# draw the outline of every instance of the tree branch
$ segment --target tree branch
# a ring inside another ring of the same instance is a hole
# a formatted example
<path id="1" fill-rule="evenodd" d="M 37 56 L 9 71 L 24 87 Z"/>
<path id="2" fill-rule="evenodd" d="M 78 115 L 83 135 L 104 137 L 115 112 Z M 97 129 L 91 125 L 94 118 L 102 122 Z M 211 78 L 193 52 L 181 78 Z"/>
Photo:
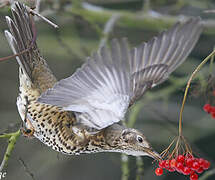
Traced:
<path id="1" fill-rule="evenodd" d="M 19 129 L 18 131 L 17 131 L 13 133 L 11 133 L 0 135 L 0 138 L 8 138 L 9 140 L 9 142 L 5 153 L 2 161 L 0 167 L 0 172 L 2 172 L 2 171 L 5 167 L 6 165 L 7 167 L 7 163 L 12 152 L 15 146 L 15 144 L 21 133 Z"/>
<path id="2" fill-rule="evenodd" d="M 149 11 L 147 14 L 140 12 L 135 13 L 121 10 L 116 10 L 118 11 L 107 9 L 101 8 L 98 6 L 91 5 L 86 5 L 86 3 L 83 3 L 83 8 L 70 8 L 69 5 L 66 9 L 67 12 L 71 12 L 75 14 L 80 16 L 85 17 L 92 22 L 103 24 L 110 19 L 113 14 L 118 13 L 120 16 L 120 21 L 116 22 L 116 26 L 123 28 L 127 27 L 128 28 L 141 29 L 159 31 L 168 28 L 174 24 L 178 21 L 182 19 L 187 19 L 191 17 L 185 16 L 180 16 L 164 15 L 159 13 L 155 11 Z M 215 21 L 213 20 L 205 20 L 204 22 L 205 30 L 203 34 L 211 35 L 215 34 Z"/>
<path id="3" fill-rule="evenodd" d="M 118 14 L 113 14 L 110 19 L 109 19 L 105 25 L 103 32 L 103 38 L 101 38 L 99 46 L 99 50 L 100 49 L 106 44 L 109 37 L 109 35 L 113 29 L 115 24 L 120 17 L 120 15 Z"/>
<path id="4" fill-rule="evenodd" d="M 27 6 L 26 5 L 26 9 L 29 10 L 27 11 L 33 14 L 34 15 L 35 15 L 43 20 L 55 28 L 59 28 L 58 25 L 57 25 L 48 19 L 37 12 L 33 10 Z"/>
<path id="5" fill-rule="evenodd" d="M 136 174 L 136 180 L 143 180 L 144 165 L 143 159 L 140 157 L 136 157 L 136 163 L 137 167 Z"/>
<path id="6" fill-rule="evenodd" d="M 124 154 L 121 154 L 121 167 L 122 173 L 121 180 L 128 180 L 129 178 L 129 165 L 128 167 L 129 160 L 128 156 Z"/>
<path id="7" fill-rule="evenodd" d="M 22 158 L 19 158 L 20 163 L 22 164 L 26 173 L 30 176 L 32 180 L 35 180 L 34 175 L 30 170 Z"/>
<path id="8" fill-rule="evenodd" d="M 212 169 L 204 173 L 199 179 L 200 180 L 205 180 L 211 176 L 215 174 L 215 168 L 213 169 Z"/>

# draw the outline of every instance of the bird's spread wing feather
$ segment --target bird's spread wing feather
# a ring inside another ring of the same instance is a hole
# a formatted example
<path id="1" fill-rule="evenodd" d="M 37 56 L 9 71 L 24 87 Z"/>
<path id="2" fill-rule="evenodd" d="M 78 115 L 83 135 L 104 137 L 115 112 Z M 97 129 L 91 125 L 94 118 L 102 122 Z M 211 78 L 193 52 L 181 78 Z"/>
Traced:
<path id="1" fill-rule="evenodd" d="M 54 87 L 45 92 L 38 100 L 40 102 L 54 105 L 62 107 L 65 110 L 78 112 L 77 114 L 80 122 L 92 128 L 101 129 L 106 127 L 123 119 L 128 107 L 141 97 L 145 92 L 148 89 L 166 80 L 170 74 L 181 64 L 182 64 L 196 43 L 202 31 L 202 23 L 200 22 L 200 18 L 192 18 L 184 23 L 178 23 L 169 30 L 160 34 L 159 36 L 154 38 L 150 41 L 130 50 L 129 50 L 126 39 L 118 40 L 114 39 L 111 44 L 111 48 L 104 47 L 91 57 L 87 59 L 86 63 L 71 76 L 56 83 Z"/>
<path id="2" fill-rule="evenodd" d="M 33 17 L 28 11 L 25 5 L 19 2 L 14 2 L 14 3 L 11 9 L 12 14 L 13 18 L 6 16 L 6 21 L 8 25 L 9 29 L 5 31 L 5 35 L 12 50 L 14 54 L 20 54 L 16 58 L 19 65 L 25 76 L 27 75 L 29 82 L 33 83 L 35 88 L 41 92 L 45 92 L 48 88 L 52 87 L 57 81 L 55 77 L 48 66 L 46 62 L 42 57 L 37 46 L 36 39 L 36 31 L 34 25 Z"/>
<path id="3" fill-rule="evenodd" d="M 97 129 L 101 129 L 119 121 L 123 119 L 125 113 L 128 107 L 131 95 L 130 88 L 130 67 L 129 63 L 130 61 L 129 51 L 126 43 L 113 40 L 112 45 L 112 50 L 110 51 L 105 47 L 95 54 L 90 58 L 88 58 L 86 63 L 71 76 L 58 82 L 53 88 L 49 90 L 39 98 L 39 102 L 42 102 L 55 105 L 62 107 L 66 110 L 85 113 L 83 114 L 78 113 L 80 122 L 84 124 Z M 123 55 L 127 54 L 127 56 Z"/>
<path id="4" fill-rule="evenodd" d="M 179 22 L 174 25 L 171 29 L 160 34 L 159 36 L 152 39 L 147 43 L 142 44 L 136 48 L 133 48 L 131 52 L 132 62 L 131 66 L 132 75 L 137 74 L 135 81 L 139 81 L 136 86 L 133 86 L 134 95 L 131 99 L 130 105 L 142 96 L 146 90 L 159 84 L 166 80 L 171 73 L 180 65 L 184 62 L 198 40 L 203 28 L 201 23 L 200 18 L 192 18 L 184 23 Z M 141 88 L 146 81 L 145 88 Z"/>

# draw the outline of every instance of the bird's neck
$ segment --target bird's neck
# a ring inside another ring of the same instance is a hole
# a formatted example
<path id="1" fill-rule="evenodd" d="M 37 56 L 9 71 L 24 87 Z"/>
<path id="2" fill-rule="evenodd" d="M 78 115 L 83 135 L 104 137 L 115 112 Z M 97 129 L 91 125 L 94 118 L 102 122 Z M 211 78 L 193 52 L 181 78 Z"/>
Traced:
<path id="1" fill-rule="evenodd" d="M 107 151 L 114 152 L 118 152 L 117 147 L 119 142 L 119 138 L 121 134 L 121 133 L 125 128 L 125 127 L 118 124 L 114 124 L 104 129 L 98 133 L 92 136 L 90 139 L 89 145 L 97 147 L 100 151 Z"/>

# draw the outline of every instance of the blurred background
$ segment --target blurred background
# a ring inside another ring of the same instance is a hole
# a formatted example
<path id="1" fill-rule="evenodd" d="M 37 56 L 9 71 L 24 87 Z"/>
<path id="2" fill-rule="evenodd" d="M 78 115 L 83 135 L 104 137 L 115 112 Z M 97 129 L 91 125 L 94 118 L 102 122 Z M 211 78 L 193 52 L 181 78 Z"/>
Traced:
<path id="1" fill-rule="evenodd" d="M 59 29 L 54 28 L 45 22 L 39 19 L 36 24 L 38 35 L 37 40 L 40 50 L 58 79 L 67 77 L 83 64 L 86 56 L 90 56 L 95 51 L 105 42 L 113 38 L 127 37 L 132 47 L 151 38 L 174 24 L 177 20 L 192 16 L 200 16 L 205 22 L 206 28 L 196 46 L 187 60 L 171 77 L 168 81 L 149 92 L 128 112 L 127 119 L 129 125 L 142 130 L 149 140 L 156 151 L 160 152 L 166 148 L 177 134 L 179 113 L 184 91 L 188 79 L 195 67 L 212 51 L 215 44 L 215 0 L 113 0 L 46 0 L 38 1 L 40 13 L 58 25 Z M 17 142 L 6 169 L 7 175 L 5 179 L 13 180 L 18 179 L 27 180 L 32 179 L 39 180 L 57 180 L 61 179 L 68 180 L 117 180 L 122 179 L 127 180 L 151 180 L 190 179 L 181 174 L 165 172 L 160 178 L 153 173 L 158 163 L 152 163 L 152 158 L 142 157 L 138 159 L 129 156 L 128 163 L 129 173 L 122 178 L 121 154 L 113 153 L 104 153 L 76 156 L 69 156 L 57 153 L 35 139 L 29 139 L 21 136 Z M 215 103 L 215 97 L 210 95 L 212 88 L 215 65 L 208 63 L 198 74 L 191 87 L 183 115 L 183 133 L 191 145 L 196 156 L 205 158 L 211 162 L 211 169 L 214 169 L 215 155 L 215 119 L 203 111 L 202 107 L 209 101 Z M 0 63 L 0 133 L 13 132 L 20 128 L 21 122 L 16 106 L 16 98 L 18 94 L 18 66 L 14 58 Z M 0 7 L 0 58 L 13 54 L 12 53 L 4 36 L 4 31 L 7 27 L 5 20 L 5 15 L 11 16 L 9 6 Z M 0 161 L 1 161 L 8 144 L 6 139 L 0 139 Z M 32 0 L 26 2 L 31 7 L 36 3 Z M 215 174 L 207 178 L 201 178 L 210 180 L 215 179 Z M 5 1 L 1 0 L 0 3 L 4 5 Z M 107 24 L 112 25 L 109 30 Z"/>

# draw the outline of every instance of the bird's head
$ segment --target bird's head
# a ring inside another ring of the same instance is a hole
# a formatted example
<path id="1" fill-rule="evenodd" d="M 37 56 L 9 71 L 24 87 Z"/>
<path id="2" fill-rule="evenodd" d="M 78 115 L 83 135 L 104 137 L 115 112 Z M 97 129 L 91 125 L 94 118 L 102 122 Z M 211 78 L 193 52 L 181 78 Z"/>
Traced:
<path id="1" fill-rule="evenodd" d="M 139 156 L 149 156 L 157 160 L 161 160 L 161 156 L 155 151 L 152 148 L 150 144 L 146 139 L 146 138 L 143 133 L 138 130 L 130 128 L 121 128 L 117 127 L 120 125 L 114 126 L 116 127 L 111 127 L 106 130 L 106 141 L 110 146 L 113 149 L 110 151 L 116 152 L 120 152 L 124 153 L 128 155 Z"/>

